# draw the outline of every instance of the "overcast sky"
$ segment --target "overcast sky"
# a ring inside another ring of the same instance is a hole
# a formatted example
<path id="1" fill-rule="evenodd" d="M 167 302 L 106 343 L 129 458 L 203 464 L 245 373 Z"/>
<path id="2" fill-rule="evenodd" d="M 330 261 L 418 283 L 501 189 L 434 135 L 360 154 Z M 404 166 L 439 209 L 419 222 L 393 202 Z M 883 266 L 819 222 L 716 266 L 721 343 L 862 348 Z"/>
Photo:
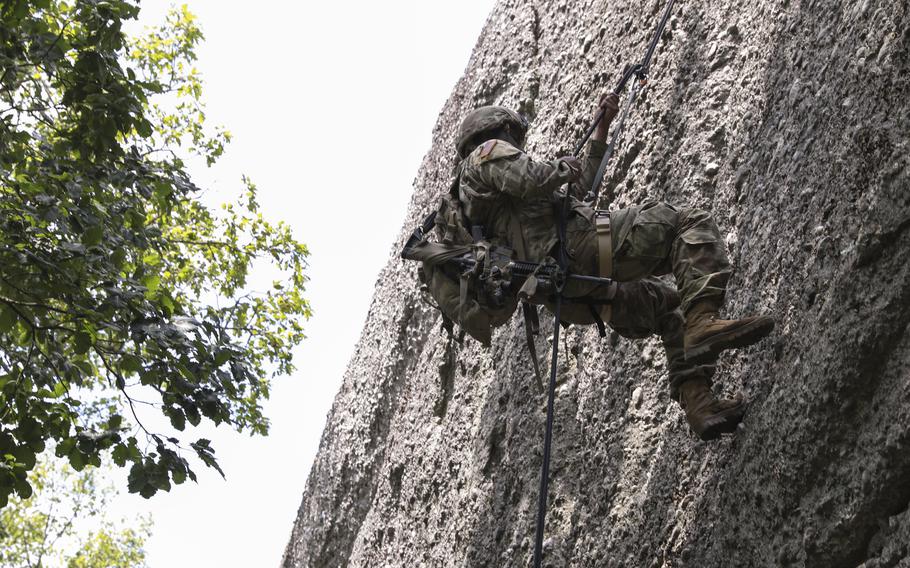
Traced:
<path id="1" fill-rule="evenodd" d="M 308 337 L 296 353 L 297 373 L 277 380 L 265 412 L 273 423 L 269 438 L 250 438 L 225 430 L 200 432 L 211 439 L 228 480 L 200 469 L 200 484 L 185 484 L 148 501 L 127 495 L 117 504 L 116 512 L 152 512 L 156 526 L 148 547 L 151 568 L 214 567 L 277 567 L 286 544 L 327 415 L 367 313 L 377 275 L 390 256 L 392 242 L 400 228 L 419 164 L 431 143 L 431 131 L 442 106 L 464 68 L 494 0 L 471 0 L 459 2 L 396 1 L 324 2 L 190 0 L 189 7 L 197 15 L 206 38 L 199 51 L 198 67 L 203 75 L 210 122 L 227 126 L 235 138 L 220 163 L 210 170 L 198 166 L 191 170 L 198 184 L 210 190 L 206 199 L 228 200 L 240 190 L 240 175 L 247 174 L 259 187 L 261 204 L 268 218 L 285 220 L 311 251 L 307 294 L 316 314 L 306 325 Z M 144 0 L 142 24 L 159 23 L 171 2 Z"/>

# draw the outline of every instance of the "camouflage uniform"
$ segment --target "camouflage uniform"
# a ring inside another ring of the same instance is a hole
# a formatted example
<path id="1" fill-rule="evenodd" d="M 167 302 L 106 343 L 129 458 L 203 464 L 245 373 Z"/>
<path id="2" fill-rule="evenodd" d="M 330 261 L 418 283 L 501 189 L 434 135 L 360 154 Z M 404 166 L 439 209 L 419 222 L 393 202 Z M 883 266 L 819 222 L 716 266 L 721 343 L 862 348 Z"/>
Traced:
<path id="1" fill-rule="evenodd" d="M 659 333 L 666 349 L 674 398 L 679 384 L 693 377 L 711 377 L 714 365 L 693 365 L 686 362 L 683 350 L 684 310 L 698 301 L 713 299 L 722 300 L 730 270 L 719 231 L 708 213 L 694 209 L 679 209 L 663 203 L 653 202 L 610 212 L 613 250 L 613 279 L 622 283 L 616 292 L 610 326 L 623 336 L 637 338 Z M 535 262 L 551 262 L 557 251 L 556 206 L 563 199 L 559 189 L 575 177 L 569 165 L 562 159 L 545 162 L 534 161 L 520 149 L 502 140 L 489 140 L 476 148 L 458 165 L 459 198 L 471 223 L 482 226 L 487 239 L 516 248 L 519 258 Z M 573 196 L 569 200 L 566 242 L 570 273 L 598 275 L 598 253 L 593 210 Z M 570 323 L 591 324 L 595 321 L 588 306 L 573 301 L 605 298 L 609 291 L 595 284 L 571 281 L 564 288 L 565 303 L 562 319 Z M 589 144 L 581 179 L 575 187 L 589 188 L 607 145 L 594 139 Z M 676 278 L 677 289 L 654 277 L 672 272 Z"/>

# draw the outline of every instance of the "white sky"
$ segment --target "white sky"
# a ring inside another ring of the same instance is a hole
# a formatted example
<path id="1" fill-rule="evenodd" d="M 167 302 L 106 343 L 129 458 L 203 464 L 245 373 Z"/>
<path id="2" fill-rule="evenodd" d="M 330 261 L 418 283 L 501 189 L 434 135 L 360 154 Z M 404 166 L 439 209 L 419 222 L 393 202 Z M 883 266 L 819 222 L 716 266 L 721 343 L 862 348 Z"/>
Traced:
<path id="1" fill-rule="evenodd" d="M 194 179 L 222 202 L 240 190 L 240 176 L 245 173 L 259 186 L 261 207 L 269 218 L 286 220 L 311 250 L 307 295 L 316 314 L 305 326 L 308 337 L 296 353 L 297 373 L 277 379 L 265 411 L 273 423 L 269 438 L 250 438 L 226 429 L 197 433 L 211 438 L 228 481 L 199 465 L 200 483 L 180 486 L 147 501 L 137 496 L 123 496 L 113 512 L 152 513 L 156 527 L 147 548 L 152 568 L 277 566 L 285 547 L 328 412 L 367 313 L 377 275 L 390 256 L 391 245 L 400 228 L 419 163 L 430 146 L 432 126 L 465 65 L 494 0 L 451 2 L 410 1 L 308 2 L 190 0 L 189 7 L 198 17 L 206 39 L 199 51 L 198 67 L 204 78 L 209 121 L 227 126 L 235 137 L 219 164 L 210 170 L 193 168 Z M 171 2 L 144 0 L 142 23 L 158 23 Z"/>

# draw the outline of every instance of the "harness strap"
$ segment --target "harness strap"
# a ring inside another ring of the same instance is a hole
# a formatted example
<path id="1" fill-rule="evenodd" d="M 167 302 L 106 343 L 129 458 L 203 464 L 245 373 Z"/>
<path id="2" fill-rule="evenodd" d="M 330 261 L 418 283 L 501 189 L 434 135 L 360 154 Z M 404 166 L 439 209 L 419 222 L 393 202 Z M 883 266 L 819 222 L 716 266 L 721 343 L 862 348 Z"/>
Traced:
<path id="1" fill-rule="evenodd" d="M 413 231 L 411 235 L 406 242 L 401 253 L 401 257 L 404 259 L 409 259 L 408 255 L 412 250 L 426 239 L 426 236 L 430 231 L 434 225 L 438 213 L 434 211 L 427 215 L 424 219 L 419 227 Z"/>
<path id="2" fill-rule="evenodd" d="M 458 323 L 463 326 L 463 324 L 465 317 L 465 308 L 467 303 L 469 286 L 470 280 L 473 275 L 473 271 L 465 271 L 460 275 L 459 282 L 459 302 Z"/>
<path id="3" fill-rule="evenodd" d="M 510 239 L 519 259 L 528 260 L 527 248 L 517 215 L 514 208 L 510 202 L 509 211 L 509 219 L 508 224 L 510 235 Z"/>
<path id="4" fill-rule="evenodd" d="M 613 257 L 610 212 L 605 210 L 596 210 L 594 215 L 598 254 L 598 269 L 600 277 L 612 278 L 613 268 Z M 592 314 L 595 318 L 601 337 L 605 337 L 604 323 L 610 321 L 612 314 L 612 305 L 608 303 L 602 307 L 599 314 L 595 314 L 592 307 Z M 615 293 L 616 284 L 614 282 L 610 299 Z"/>
<path id="5" fill-rule="evenodd" d="M 460 276 L 459 303 L 459 325 L 464 326 L 469 288 L 471 281 L 476 279 L 478 275 L 482 272 L 487 263 L 487 256 L 485 247 L 474 245 L 474 250 L 476 262 L 470 269 L 464 270 Z"/>
<path id="6" fill-rule="evenodd" d="M 522 311 L 525 324 L 526 338 L 529 354 L 532 361 L 537 381 L 541 390 L 543 390 L 543 382 L 541 374 L 534 340 L 534 336 L 539 335 L 539 316 L 536 307 L 526 302 L 522 302 Z"/>
<path id="7" fill-rule="evenodd" d="M 454 338 L 454 324 L 453 320 L 446 315 L 440 308 L 439 310 L 442 317 L 442 328 L 446 331 L 448 338 Z"/>
<path id="8" fill-rule="evenodd" d="M 595 323 L 598 329 L 599 335 L 602 338 L 606 337 L 606 330 L 604 320 L 602 319 L 600 314 L 593 304 L 588 304 L 588 308 L 591 316 Z M 607 304 L 604 309 L 608 311 L 610 310 L 610 304 Z"/>
<path id="9" fill-rule="evenodd" d="M 597 238 L 598 254 L 599 264 L 599 277 L 612 278 L 613 267 L 612 240 L 611 231 L 610 212 L 605 210 L 595 210 L 595 225 Z"/>

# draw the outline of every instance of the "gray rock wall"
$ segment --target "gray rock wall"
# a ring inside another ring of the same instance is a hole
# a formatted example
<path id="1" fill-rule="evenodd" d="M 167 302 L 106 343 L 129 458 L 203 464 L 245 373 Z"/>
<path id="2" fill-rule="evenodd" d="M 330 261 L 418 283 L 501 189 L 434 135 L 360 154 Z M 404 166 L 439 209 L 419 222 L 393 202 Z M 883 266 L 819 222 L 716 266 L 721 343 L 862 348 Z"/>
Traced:
<path id="1" fill-rule="evenodd" d="M 571 328 L 565 336 L 557 399 L 546 560 L 551 566 L 910 566 L 910 141 L 910 17 L 907 0 L 801 1 L 680 1 L 658 48 L 649 89 L 636 108 L 607 182 L 618 188 L 615 208 L 652 199 L 699 206 L 715 213 L 737 270 L 728 295 L 727 314 L 769 311 L 779 322 L 773 336 L 756 347 L 723 355 L 716 392 L 745 391 L 752 403 L 739 433 L 708 444 L 690 435 L 679 407 L 669 399 L 665 361 L 657 340 L 599 339 L 595 329 Z M 663 5 L 657 2 L 501 0 L 490 16 L 463 77 L 440 113 L 431 147 L 417 175 L 406 222 L 378 282 L 370 314 L 330 415 L 283 562 L 284 567 L 463 567 L 531 565 L 546 396 L 536 389 L 519 315 L 498 331 L 491 348 L 448 342 L 435 311 L 420 300 L 415 266 L 396 259 L 405 237 L 447 187 L 454 162 L 453 137 L 461 117 L 479 104 L 499 103 L 518 108 L 533 119 L 528 151 L 548 158 L 566 153 L 583 132 L 599 92 L 613 86 L 624 64 L 640 58 Z M 536 348 L 546 369 L 550 323 L 547 317 Z"/>

